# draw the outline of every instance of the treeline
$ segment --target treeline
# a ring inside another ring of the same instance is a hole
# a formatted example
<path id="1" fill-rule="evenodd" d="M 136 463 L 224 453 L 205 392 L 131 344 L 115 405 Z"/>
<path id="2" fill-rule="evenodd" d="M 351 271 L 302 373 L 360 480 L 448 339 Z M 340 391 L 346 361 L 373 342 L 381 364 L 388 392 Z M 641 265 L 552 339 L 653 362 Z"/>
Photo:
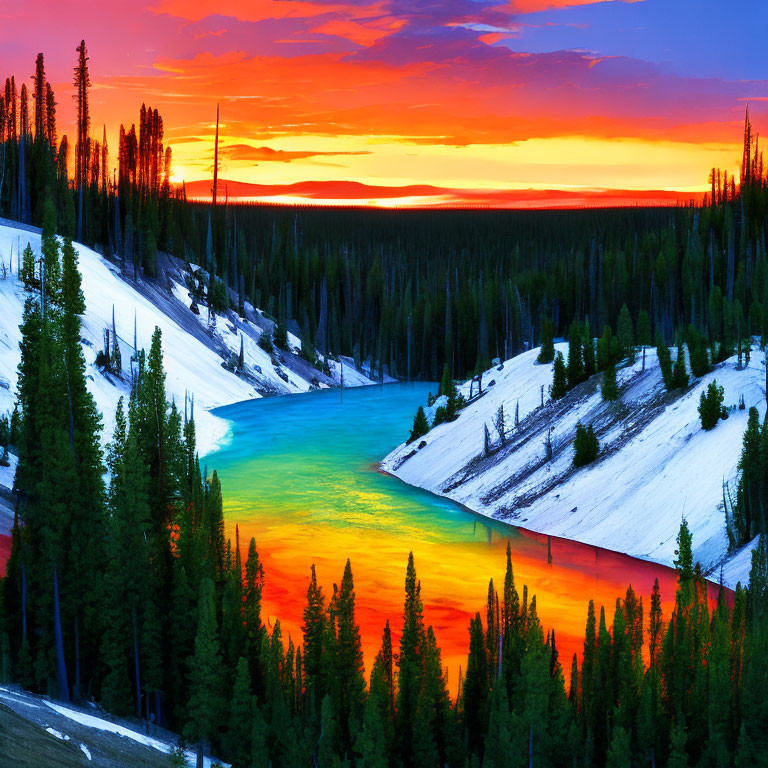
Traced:
<path id="1" fill-rule="evenodd" d="M 618 331 L 621 310 L 625 305 L 632 326 L 655 343 L 658 338 L 670 345 L 690 327 L 719 355 L 750 335 L 762 334 L 767 323 L 768 275 L 765 240 L 768 206 L 765 168 L 747 115 L 741 179 L 715 182 L 715 195 L 699 208 L 517 212 L 485 211 L 382 211 L 189 204 L 174 207 L 183 241 L 173 237 L 174 254 L 205 265 L 228 285 L 238 306 L 247 298 L 323 352 L 339 352 L 373 363 L 374 369 L 409 378 L 439 379 L 446 363 L 455 379 L 488 367 L 492 357 L 507 357 L 541 342 L 549 325 L 554 336 L 565 335 L 574 321 L 581 323 L 590 338 L 600 337 L 606 325 Z"/>
<path id="2" fill-rule="evenodd" d="M 692 326 L 707 344 L 733 348 L 739 339 L 763 333 L 768 323 L 768 268 L 765 263 L 768 192 L 765 166 L 747 113 L 740 179 L 712 170 L 712 191 L 701 208 L 562 211 L 404 211 L 187 203 L 184 188 L 170 189 L 171 148 L 165 147 L 162 116 L 142 104 L 138 126 L 121 126 L 117 159 L 110 159 L 105 132 L 101 143 L 90 137 L 89 74 L 85 42 L 80 42 L 74 80 L 79 111 L 73 179 L 67 177 L 69 142 L 63 136 L 56 150 L 55 101 L 39 55 L 34 79 L 35 133 L 32 129 L 25 85 L 18 94 L 13 77 L 6 81 L 0 149 L 4 171 L 0 176 L 0 214 L 40 224 L 46 198 L 56 202 L 58 230 L 117 258 L 129 274 L 156 274 L 158 252 L 167 252 L 205 268 L 209 300 L 242 311 L 247 299 L 301 338 L 305 349 L 352 356 L 379 372 L 407 378 L 439 379 L 446 363 L 455 379 L 488 367 L 493 357 L 505 358 L 541 342 L 550 323 L 553 336 L 566 335 L 574 320 L 587 327 L 590 338 L 599 337 L 606 325 L 615 329 L 624 304 L 635 328 L 647 321 L 653 341 L 675 342 L 679 330 Z"/>
<path id="3" fill-rule="evenodd" d="M 0 96 L 0 215 L 29 224 L 42 225 L 46 200 L 53 200 L 57 214 L 57 231 L 63 235 L 97 248 L 103 253 L 120 261 L 126 274 L 156 274 L 158 247 L 166 248 L 175 219 L 169 221 L 172 197 L 183 195 L 183 190 L 172 191 L 170 185 L 172 149 L 164 146 L 164 131 L 162 118 L 157 110 L 142 104 L 139 113 L 139 125 L 120 126 L 117 158 L 110 157 L 106 127 L 102 127 L 100 140 L 91 135 L 90 86 L 89 59 L 85 40 L 78 45 L 73 81 L 76 110 L 76 136 L 73 142 L 65 135 L 58 139 L 55 93 L 46 78 L 43 53 L 38 54 L 33 75 L 33 92 L 31 96 L 24 82 L 19 89 L 15 76 L 6 77 L 4 92 Z"/>

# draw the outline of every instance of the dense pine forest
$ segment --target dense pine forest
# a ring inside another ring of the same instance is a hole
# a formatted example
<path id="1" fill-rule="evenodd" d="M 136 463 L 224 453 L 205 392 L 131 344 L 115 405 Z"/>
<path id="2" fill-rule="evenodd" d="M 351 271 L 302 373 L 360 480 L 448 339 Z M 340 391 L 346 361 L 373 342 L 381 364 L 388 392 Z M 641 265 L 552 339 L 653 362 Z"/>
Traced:
<path id="1" fill-rule="evenodd" d="M 0 106 L 0 215 L 41 225 L 46 199 L 55 201 L 58 230 L 120 261 L 126 274 L 154 276 L 159 249 L 206 268 L 210 301 L 240 309 L 248 300 L 302 338 L 306 350 L 349 355 L 378 371 L 405 378 L 439 379 L 446 363 L 455 379 L 486 368 L 493 357 L 505 358 L 539 343 L 549 322 L 556 336 L 565 334 L 573 320 L 586 322 L 593 338 L 607 325 L 615 328 L 625 303 L 636 328 L 642 312 L 647 311 L 651 337 L 674 343 L 677 331 L 691 325 L 709 340 L 733 349 L 737 336 L 761 335 L 768 320 L 768 269 L 766 265 L 766 217 L 768 213 L 766 170 L 747 114 L 740 177 L 712 169 L 711 188 L 703 207 L 519 212 L 483 210 L 439 211 L 397 211 L 244 205 L 187 202 L 184 186 L 171 187 L 171 149 L 164 145 L 163 119 L 156 109 L 141 104 L 137 123 L 121 126 L 116 156 L 110 155 L 105 128 L 100 141 L 91 136 L 89 60 L 84 41 L 78 46 L 74 80 L 78 116 L 76 141 L 57 136 L 55 95 L 45 77 L 44 58 L 38 55 L 31 93 L 10 76 Z"/>
<path id="2" fill-rule="evenodd" d="M 768 763 L 768 544 L 755 548 L 750 586 L 732 594 L 705 581 L 692 556 L 691 534 L 683 522 L 678 539 L 678 588 L 672 613 L 663 616 L 658 588 L 646 606 L 630 586 L 615 606 L 587 605 L 583 657 L 559 659 L 555 630 L 543 630 L 534 596 L 516 585 L 510 557 L 503 585 L 489 584 L 486 604 L 468 626 L 468 657 L 457 700 L 450 699 L 437 636 L 425 623 L 414 557 L 406 565 L 403 614 L 383 624 L 381 648 L 366 675 L 357 620 L 352 564 L 348 562 L 337 587 L 324 591 L 312 568 L 301 638 L 290 638 L 261 619 L 261 596 L 266 574 L 254 539 L 245 547 L 226 538 L 221 483 L 197 458 L 193 413 L 181 412 L 166 396 L 160 331 L 148 351 L 136 353 L 129 399 L 119 405 L 114 435 L 102 452 L 100 416 L 87 389 L 79 326 L 84 307 L 73 239 L 94 246 L 119 263 L 128 280 L 154 275 L 163 250 L 206 269 L 205 299 L 239 310 L 246 300 L 266 310 L 278 323 L 274 343 L 283 345 L 285 329 L 297 330 L 309 355 L 350 355 L 391 376 L 452 380 L 484 369 L 489 362 L 567 333 L 574 351 L 558 385 L 567 389 L 602 364 L 583 351 L 604 337 L 602 371 L 639 345 L 683 343 L 710 365 L 768 333 L 768 182 L 747 116 L 740 179 L 713 170 L 708 200 L 698 208 L 554 212 L 338 210 L 194 203 L 170 185 L 171 157 L 158 111 L 142 105 L 138 124 L 121 130 L 116 164 L 106 142 L 92 139 L 87 49 L 79 45 L 74 73 L 78 121 L 75 142 L 56 133 L 56 99 L 38 56 L 31 93 L 9 76 L 0 103 L 0 215 L 43 227 L 41 265 L 27 253 L 22 274 L 26 290 L 16 411 L 10 420 L 8 442 L 19 458 L 15 487 L 17 514 L 7 575 L 0 583 L 0 654 L 3 679 L 66 700 L 96 700 L 111 712 L 165 724 L 237 766 L 406 767 L 447 766 L 749 766 Z M 741 480 L 728 525 L 734 548 L 765 529 L 768 428 L 754 411 L 745 437 Z"/>

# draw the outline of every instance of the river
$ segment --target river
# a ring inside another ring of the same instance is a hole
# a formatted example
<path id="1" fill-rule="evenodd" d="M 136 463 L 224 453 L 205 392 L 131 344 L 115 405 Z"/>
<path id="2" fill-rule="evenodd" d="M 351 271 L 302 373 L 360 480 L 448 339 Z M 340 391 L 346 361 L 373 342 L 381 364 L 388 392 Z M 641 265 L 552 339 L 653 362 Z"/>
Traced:
<path id="1" fill-rule="evenodd" d="M 250 538 L 255 537 L 265 570 L 262 617 L 272 625 L 279 617 L 285 640 L 290 635 L 300 645 L 302 616 L 312 563 L 327 597 L 340 581 L 347 556 L 351 559 L 366 665 L 368 669 L 379 646 L 385 620 L 389 618 L 395 637 L 399 641 L 406 561 L 412 550 L 422 589 L 425 621 L 433 626 L 442 651 L 452 693 L 456 693 L 459 667 L 466 666 L 469 619 L 477 611 L 484 611 L 490 577 L 499 590 L 503 585 L 507 541 L 511 546 L 516 585 L 521 595 L 525 583 L 536 598 L 539 616 L 547 629 L 554 627 L 561 661 L 567 673 L 573 652 L 581 652 L 589 598 L 605 606 L 610 625 L 617 597 L 623 596 L 629 583 L 643 596 L 646 607 L 655 577 L 660 581 L 666 616 L 675 594 L 674 570 L 602 549 L 527 532 L 475 514 L 450 501 L 412 487 L 377 470 L 380 459 L 407 435 L 416 409 L 437 386 L 419 383 L 344 389 L 343 400 L 338 389 L 244 402 L 217 409 L 215 413 L 231 422 L 230 440 L 206 459 L 209 470 L 216 468 L 222 483 L 228 533 L 234 539 L 235 524 L 239 525 L 241 550 L 245 559 Z"/>

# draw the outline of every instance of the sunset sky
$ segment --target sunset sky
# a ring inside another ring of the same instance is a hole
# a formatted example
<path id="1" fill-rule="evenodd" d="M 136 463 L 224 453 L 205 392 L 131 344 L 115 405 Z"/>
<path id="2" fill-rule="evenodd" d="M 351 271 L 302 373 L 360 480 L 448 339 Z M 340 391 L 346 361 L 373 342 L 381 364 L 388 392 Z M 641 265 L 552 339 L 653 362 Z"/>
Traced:
<path id="1" fill-rule="evenodd" d="M 216 102 L 222 104 L 222 179 L 263 186 L 230 185 L 231 193 L 285 201 L 349 201 L 387 205 L 471 203 L 494 205 L 558 205 L 594 201 L 596 193 L 610 200 L 669 201 L 703 191 L 712 165 L 736 169 L 745 107 L 748 100 L 757 130 L 768 130 L 768 4 L 762 0 L 725 3 L 720 0 L 511 0 L 234 0 L 137 0 L 131 4 L 94 3 L 89 0 L 26 0 L 0 9 L 0 45 L 3 76 L 31 77 L 37 52 L 43 50 L 59 104 L 59 133 L 73 133 L 72 73 L 76 46 L 84 36 L 90 53 L 92 132 L 99 139 L 105 122 L 114 160 L 119 124 L 136 122 L 141 101 L 160 109 L 174 156 L 174 179 L 205 193 L 211 173 Z"/>

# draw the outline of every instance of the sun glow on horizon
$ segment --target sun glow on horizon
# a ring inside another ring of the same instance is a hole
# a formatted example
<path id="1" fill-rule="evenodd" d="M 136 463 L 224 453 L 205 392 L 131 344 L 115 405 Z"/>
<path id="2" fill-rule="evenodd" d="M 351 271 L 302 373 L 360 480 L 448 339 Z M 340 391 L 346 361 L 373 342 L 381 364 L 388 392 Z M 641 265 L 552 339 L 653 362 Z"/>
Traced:
<path id="1" fill-rule="evenodd" d="M 749 100 L 756 129 L 768 128 L 768 87 L 761 56 L 722 60 L 706 44 L 706 35 L 722 35 L 704 18 L 700 35 L 661 55 L 638 30 L 660 35 L 685 22 L 673 8 L 662 10 L 658 2 L 602 3 L 591 0 L 528 0 L 503 4 L 473 0 L 413 7 L 384 0 L 365 4 L 308 0 L 231 3 L 225 16 L 209 1 L 191 7 L 176 0 L 140 1 L 116 41 L 106 41 L 99 31 L 115 21 L 113 9 L 101 7 L 84 21 L 74 37 L 87 39 L 90 54 L 92 135 L 97 140 L 106 124 L 112 168 L 116 164 L 118 126 L 136 123 L 141 102 L 159 109 L 165 125 L 165 144 L 173 149 L 173 183 L 211 180 L 216 104 L 221 104 L 221 179 L 268 186 L 328 182 L 354 182 L 376 188 L 430 186 L 433 190 L 365 195 L 366 204 L 386 206 L 476 202 L 478 191 L 611 190 L 703 194 L 712 166 L 737 171 L 744 106 Z M 6 68 L 19 84 L 33 71 L 35 50 L 45 50 L 47 78 L 53 83 L 58 103 L 59 135 L 74 136 L 74 105 L 70 97 L 73 51 L 60 43 L 66 8 L 53 13 L 43 0 L 29 0 L 23 13 L 10 15 L 0 32 L 8 54 Z M 362 198 L 339 185 L 334 195 L 244 195 L 269 200 L 361 204 Z M 710 65 L 694 67 L 700 37 Z M 617 12 L 630 13 L 635 26 L 617 27 Z M 558 204 L 556 193 L 540 204 Z M 725 74 L 712 76 L 719 61 Z M 35 42 L 24 46 L 34 28 Z M 24 23 L 33 14 L 40 24 Z"/>

